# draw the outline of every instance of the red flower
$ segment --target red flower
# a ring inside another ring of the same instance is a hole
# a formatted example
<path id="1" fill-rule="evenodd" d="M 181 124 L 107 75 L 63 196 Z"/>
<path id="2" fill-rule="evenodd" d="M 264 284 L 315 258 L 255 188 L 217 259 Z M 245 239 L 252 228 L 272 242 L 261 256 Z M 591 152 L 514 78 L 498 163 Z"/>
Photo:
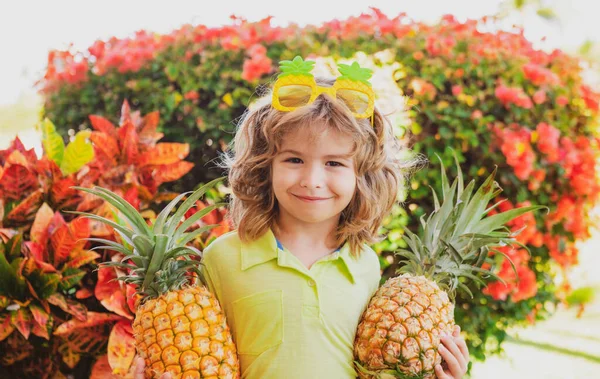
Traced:
<path id="1" fill-rule="evenodd" d="M 533 99 L 534 103 L 539 104 L 537 105 L 544 103 L 546 100 L 546 92 L 543 90 L 537 90 L 533 96 Z"/>
<path id="2" fill-rule="evenodd" d="M 557 97 L 556 100 L 557 105 L 562 106 L 560 107 L 567 105 L 569 102 L 567 97 L 563 95 L 561 95 Z"/>
<path id="3" fill-rule="evenodd" d="M 535 296 L 537 292 L 537 285 L 535 273 L 532 270 L 525 266 L 518 266 L 517 271 L 518 281 L 514 292 L 511 297 L 512 301 L 516 302 L 530 298 Z"/>
<path id="4" fill-rule="evenodd" d="M 501 84 L 497 87 L 495 91 L 495 95 L 502 104 L 507 108 L 511 104 L 527 109 L 532 108 L 533 104 L 530 98 L 524 92 L 522 88 L 514 87 L 507 87 Z"/>
<path id="5" fill-rule="evenodd" d="M 523 71 L 526 78 L 530 80 L 533 84 L 538 85 L 548 84 L 551 85 L 559 85 L 560 81 L 557 75 L 548 69 L 539 66 L 539 65 L 531 63 L 523 65 Z"/>
<path id="6" fill-rule="evenodd" d="M 462 90 L 462 86 L 458 85 L 453 85 L 451 91 L 452 89 L 452 94 L 455 96 L 457 96 L 462 93 L 463 89 Z"/>
<path id="7" fill-rule="evenodd" d="M 560 131 L 553 126 L 542 122 L 537 125 L 536 130 L 538 134 L 538 138 L 537 143 L 538 148 L 542 153 L 546 154 L 546 158 L 548 162 L 553 163 L 557 162 L 559 159 L 559 145 Z"/>
<path id="8" fill-rule="evenodd" d="M 271 72 L 272 68 L 272 63 L 271 59 L 266 56 L 266 48 L 261 45 L 254 45 L 247 50 L 251 58 L 245 60 L 243 66 L 242 79 L 250 82 L 254 81 L 258 79 L 263 75 Z"/>

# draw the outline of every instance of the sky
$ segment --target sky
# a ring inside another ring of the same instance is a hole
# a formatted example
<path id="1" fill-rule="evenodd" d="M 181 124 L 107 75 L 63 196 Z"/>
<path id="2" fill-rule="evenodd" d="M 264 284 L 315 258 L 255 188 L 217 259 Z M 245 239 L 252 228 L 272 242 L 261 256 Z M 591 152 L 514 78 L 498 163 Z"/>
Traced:
<path id="1" fill-rule="evenodd" d="M 323 21 L 357 15 L 368 11 L 370 6 L 378 8 L 391 17 L 405 11 L 412 19 L 434 23 L 444 14 L 451 13 L 461 20 L 495 14 L 502 0 L 448 0 L 326 1 L 321 0 L 277 1 L 253 0 L 234 1 L 172 0 L 168 1 L 110 0 L 98 1 L 74 0 L 21 0 L 17 2 L 1 1 L 0 9 L 0 106 L 15 103 L 21 95 L 33 93 L 32 84 L 43 75 L 48 51 L 52 49 L 66 49 L 71 42 L 76 50 L 85 50 L 97 39 L 105 40 L 113 36 L 121 38 L 132 36 L 134 32 L 143 29 L 161 33 L 166 33 L 186 23 L 218 26 L 230 23 L 229 15 L 234 14 L 255 22 L 271 14 L 273 25 L 286 25 L 291 22 L 302 24 L 318 24 Z M 515 22 L 525 25 L 526 36 L 533 41 L 540 41 L 545 35 L 549 38 L 539 47 L 546 48 L 556 47 L 574 49 L 587 39 L 600 41 L 600 30 L 597 26 L 600 7 L 598 0 L 540 0 L 554 8 L 561 17 L 562 25 L 550 24 L 541 20 L 531 11 L 513 17 L 506 22 L 506 27 Z"/>

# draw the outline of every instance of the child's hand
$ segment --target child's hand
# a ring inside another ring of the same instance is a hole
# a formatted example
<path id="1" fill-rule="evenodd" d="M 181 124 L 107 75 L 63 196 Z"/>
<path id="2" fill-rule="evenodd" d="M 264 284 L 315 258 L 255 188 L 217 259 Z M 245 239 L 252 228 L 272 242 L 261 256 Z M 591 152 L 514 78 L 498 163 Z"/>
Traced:
<path id="1" fill-rule="evenodd" d="M 136 356 L 134 360 L 135 367 L 134 374 L 134 379 L 145 379 L 145 372 L 144 374 L 145 366 L 144 360 L 141 356 Z M 162 374 L 159 379 L 172 379 L 172 378 L 171 374 L 167 372 Z"/>
<path id="2" fill-rule="evenodd" d="M 452 335 L 446 335 L 441 338 L 442 343 L 439 347 L 439 352 L 447 366 L 445 369 L 440 365 L 435 366 L 435 372 L 438 379 L 460 379 L 466 374 L 468 365 L 470 359 L 468 349 L 464 340 L 460 335 L 460 326 L 456 325 Z"/>

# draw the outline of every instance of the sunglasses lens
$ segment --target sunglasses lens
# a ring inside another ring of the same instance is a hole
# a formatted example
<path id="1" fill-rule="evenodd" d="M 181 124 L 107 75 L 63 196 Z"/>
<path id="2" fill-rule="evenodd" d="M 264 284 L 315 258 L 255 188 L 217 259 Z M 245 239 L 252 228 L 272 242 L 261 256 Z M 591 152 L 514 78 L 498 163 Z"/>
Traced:
<path id="1" fill-rule="evenodd" d="M 279 100 L 279 102 L 282 106 L 291 108 L 300 107 L 305 105 L 309 102 L 312 92 L 311 87 L 303 85 L 287 85 L 279 88 L 276 94 Z"/>
<path id="2" fill-rule="evenodd" d="M 349 89 L 338 89 L 337 93 L 337 97 L 344 101 L 344 102 L 353 113 L 359 114 L 363 114 L 367 110 L 369 103 L 369 99 L 368 95 L 360 91 Z"/>

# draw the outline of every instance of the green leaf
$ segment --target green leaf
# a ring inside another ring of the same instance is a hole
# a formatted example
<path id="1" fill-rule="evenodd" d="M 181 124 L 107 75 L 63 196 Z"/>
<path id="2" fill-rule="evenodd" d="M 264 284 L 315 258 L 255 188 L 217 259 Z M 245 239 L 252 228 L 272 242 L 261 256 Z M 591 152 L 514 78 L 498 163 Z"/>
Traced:
<path id="1" fill-rule="evenodd" d="M 80 131 L 75 137 L 75 139 L 68 145 L 64 151 L 64 156 L 60 166 L 62 172 L 66 175 L 77 172 L 86 164 L 93 160 L 94 156 L 94 152 L 93 145 L 87 140 L 92 133 L 89 131 Z"/>
<path id="2" fill-rule="evenodd" d="M 58 285 L 59 289 L 62 291 L 66 291 L 79 283 L 86 273 L 85 271 L 70 267 L 65 269 L 62 273 L 62 278 Z"/>
<path id="3" fill-rule="evenodd" d="M 64 141 L 60 135 L 56 130 L 55 125 L 47 117 L 41 122 L 42 140 L 42 144 L 44 148 L 46 155 L 60 167 L 62 163 L 65 149 Z"/>

